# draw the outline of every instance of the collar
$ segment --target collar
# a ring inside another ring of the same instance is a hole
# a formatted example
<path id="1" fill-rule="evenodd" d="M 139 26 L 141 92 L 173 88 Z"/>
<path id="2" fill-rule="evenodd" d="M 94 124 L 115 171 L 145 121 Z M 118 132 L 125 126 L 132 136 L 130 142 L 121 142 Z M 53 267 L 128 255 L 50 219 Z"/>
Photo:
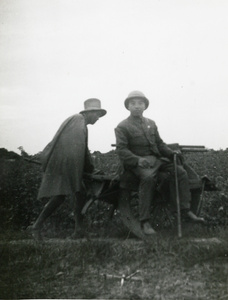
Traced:
<path id="1" fill-rule="evenodd" d="M 143 116 L 137 117 L 133 117 L 135 116 L 130 115 L 128 119 L 131 121 L 135 122 L 136 123 L 143 123 L 143 122 L 145 118 Z"/>

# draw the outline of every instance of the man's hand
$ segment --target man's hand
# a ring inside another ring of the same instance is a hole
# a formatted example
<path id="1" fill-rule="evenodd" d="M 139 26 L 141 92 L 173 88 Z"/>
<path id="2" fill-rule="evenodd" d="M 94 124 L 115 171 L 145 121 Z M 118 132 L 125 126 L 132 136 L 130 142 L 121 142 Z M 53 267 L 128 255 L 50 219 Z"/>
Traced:
<path id="1" fill-rule="evenodd" d="M 173 157 L 176 153 L 177 156 L 181 156 L 182 154 L 180 150 L 174 150 L 173 153 Z"/>
<path id="2" fill-rule="evenodd" d="M 139 158 L 138 165 L 139 167 L 146 168 L 150 168 L 150 164 L 148 160 L 145 158 Z"/>

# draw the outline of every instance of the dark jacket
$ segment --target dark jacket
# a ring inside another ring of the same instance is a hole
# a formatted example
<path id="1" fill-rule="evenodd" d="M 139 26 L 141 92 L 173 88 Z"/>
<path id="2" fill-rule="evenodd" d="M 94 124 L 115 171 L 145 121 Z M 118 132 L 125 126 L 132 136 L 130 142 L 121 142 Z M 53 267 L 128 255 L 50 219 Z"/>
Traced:
<path id="1" fill-rule="evenodd" d="M 144 117 L 140 118 L 135 118 L 131 116 L 119 123 L 115 130 L 116 138 L 117 152 L 124 166 L 128 168 L 135 167 L 137 166 L 139 158 L 145 156 L 151 155 L 155 156 L 159 158 L 161 157 L 172 158 L 173 152 L 163 141 L 160 137 L 157 127 L 154 121 Z"/>

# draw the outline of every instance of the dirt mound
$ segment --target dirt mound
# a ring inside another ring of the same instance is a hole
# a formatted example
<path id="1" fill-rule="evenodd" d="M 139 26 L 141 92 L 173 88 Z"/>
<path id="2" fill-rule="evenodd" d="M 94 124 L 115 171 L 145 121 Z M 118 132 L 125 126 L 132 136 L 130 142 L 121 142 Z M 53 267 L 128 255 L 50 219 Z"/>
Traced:
<path id="1" fill-rule="evenodd" d="M 0 148 L 0 158 L 3 159 L 18 159 L 22 157 L 18 154 L 12 151 L 8 151 L 8 150 L 4 148 Z"/>

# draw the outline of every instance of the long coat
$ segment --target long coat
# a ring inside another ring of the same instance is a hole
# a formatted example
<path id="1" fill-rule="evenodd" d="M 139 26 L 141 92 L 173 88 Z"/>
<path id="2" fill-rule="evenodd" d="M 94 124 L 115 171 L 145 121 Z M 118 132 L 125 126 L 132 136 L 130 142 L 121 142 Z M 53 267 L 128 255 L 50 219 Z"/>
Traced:
<path id="1" fill-rule="evenodd" d="M 38 194 L 38 198 L 55 196 L 58 195 L 69 195 L 81 190 L 83 172 L 86 168 L 89 173 L 93 168 L 89 151 L 87 145 L 87 129 L 83 115 L 79 114 L 76 114 L 65 120 L 55 135 L 53 139 L 43 150 L 41 159 L 44 172 L 41 185 Z"/>

